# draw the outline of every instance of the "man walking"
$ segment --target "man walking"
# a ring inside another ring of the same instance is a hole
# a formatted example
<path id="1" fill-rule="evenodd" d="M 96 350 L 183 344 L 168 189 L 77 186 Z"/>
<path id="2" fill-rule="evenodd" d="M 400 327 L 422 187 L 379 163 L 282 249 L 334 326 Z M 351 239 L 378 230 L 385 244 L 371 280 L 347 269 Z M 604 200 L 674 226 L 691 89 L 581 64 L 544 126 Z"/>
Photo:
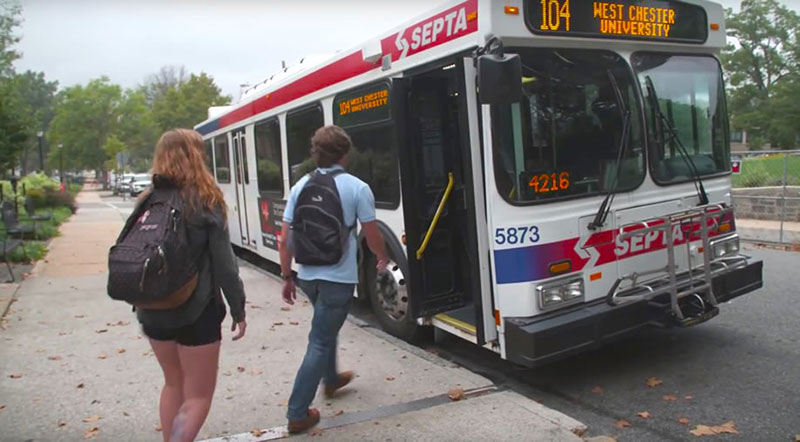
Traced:
<path id="1" fill-rule="evenodd" d="M 282 295 L 284 301 L 292 306 L 296 298 L 296 290 L 291 268 L 293 258 L 298 262 L 298 285 L 308 296 L 314 308 L 311 330 L 305 356 L 297 374 L 288 407 L 288 430 L 292 433 L 303 432 L 317 424 L 320 419 L 319 410 L 310 407 L 320 382 L 324 381 L 326 397 L 331 397 L 354 378 L 353 372 L 337 372 L 336 364 L 337 336 L 347 316 L 358 280 L 356 259 L 357 245 L 355 231 L 356 219 L 360 222 L 370 249 L 377 257 L 379 272 L 386 267 L 387 260 L 384 239 L 378 228 L 375 216 L 374 196 L 368 185 L 359 179 L 343 171 L 352 145 L 351 140 L 343 129 L 337 126 L 326 126 L 317 130 L 311 140 L 311 155 L 317 166 L 316 171 L 300 179 L 292 189 L 284 212 L 280 250 L 281 270 L 284 283 Z"/>

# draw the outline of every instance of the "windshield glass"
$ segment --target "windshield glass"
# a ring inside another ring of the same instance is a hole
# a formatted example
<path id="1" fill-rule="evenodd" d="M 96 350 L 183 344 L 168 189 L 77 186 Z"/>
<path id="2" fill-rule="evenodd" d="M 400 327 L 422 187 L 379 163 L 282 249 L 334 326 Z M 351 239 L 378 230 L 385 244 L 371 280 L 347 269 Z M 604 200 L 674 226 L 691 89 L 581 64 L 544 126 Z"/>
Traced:
<path id="1" fill-rule="evenodd" d="M 730 166 L 727 120 L 720 67 L 716 59 L 708 56 L 689 56 L 647 53 L 634 55 L 633 62 L 644 94 L 650 144 L 649 160 L 651 171 L 655 181 L 662 183 L 680 182 L 692 179 L 691 169 L 686 158 L 679 152 L 679 144 L 666 125 L 671 126 L 686 149 L 700 176 L 727 172 Z M 660 118 L 653 105 L 656 100 L 664 118 Z M 648 78 L 655 93 L 654 98 L 648 87 Z"/>
<path id="2" fill-rule="evenodd" d="M 521 56 L 523 67 L 523 99 L 521 103 L 492 106 L 494 165 L 497 189 L 510 203 L 519 204 L 595 194 L 611 190 L 629 190 L 639 185 L 644 177 L 643 140 L 640 113 L 635 91 L 635 82 L 627 63 L 616 54 L 604 51 L 529 48 L 508 50 Z M 629 127 L 626 143 L 622 143 L 625 121 L 629 117 Z M 620 159 L 620 148 L 624 144 L 624 153 Z"/>

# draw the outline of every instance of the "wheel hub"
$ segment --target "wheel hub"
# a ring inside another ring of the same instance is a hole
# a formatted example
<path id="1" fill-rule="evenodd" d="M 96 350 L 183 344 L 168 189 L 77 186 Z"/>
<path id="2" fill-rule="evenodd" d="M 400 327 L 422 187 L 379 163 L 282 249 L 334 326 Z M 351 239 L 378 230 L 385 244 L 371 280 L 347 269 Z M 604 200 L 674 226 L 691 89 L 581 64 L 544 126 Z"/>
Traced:
<path id="1" fill-rule="evenodd" d="M 379 272 L 376 276 L 376 292 L 381 303 L 381 307 L 390 318 L 396 321 L 400 321 L 404 319 L 407 313 L 408 307 L 408 298 L 405 279 L 402 272 L 397 264 L 390 260 L 387 265 L 386 270 Z"/>

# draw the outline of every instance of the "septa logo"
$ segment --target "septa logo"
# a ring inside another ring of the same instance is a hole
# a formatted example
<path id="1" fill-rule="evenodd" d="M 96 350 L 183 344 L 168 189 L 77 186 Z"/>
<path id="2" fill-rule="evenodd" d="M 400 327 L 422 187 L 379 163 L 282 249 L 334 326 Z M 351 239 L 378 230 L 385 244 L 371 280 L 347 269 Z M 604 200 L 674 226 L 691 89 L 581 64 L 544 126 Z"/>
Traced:
<path id="1" fill-rule="evenodd" d="M 382 40 L 383 54 L 392 54 L 392 59 L 395 61 L 445 43 L 473 32 L 477 31 L 477 0 L 469 0 L 409 27 L 395 35 Z"/>

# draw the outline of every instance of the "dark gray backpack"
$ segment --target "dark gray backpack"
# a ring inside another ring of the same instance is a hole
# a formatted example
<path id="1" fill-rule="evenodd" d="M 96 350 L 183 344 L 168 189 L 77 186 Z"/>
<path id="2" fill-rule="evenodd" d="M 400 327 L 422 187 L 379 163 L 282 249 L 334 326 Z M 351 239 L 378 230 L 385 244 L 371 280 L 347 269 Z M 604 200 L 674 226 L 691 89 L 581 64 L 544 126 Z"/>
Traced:
<path id="1" fill-rule="evenodd" d="M 326 174 L 317 170 L 309 175 L 309 179 L 299 194 L 295 207 L 290 233 L 290 242 L 297 263 L 307 265 L 333 265 L 339 262 L 347 249 L 351 230 L 344 222 L 342 205 L 339 193 L 335 183 L 335 176 L 345 172 L 339 169 Z"/>
<path id="2" fill-rule="evenodd" d="M 155 188 L 128 219 L 115 245 L 111 247 L 108 260 L 109 272 L 107 291 L 112 299 L 125 301 L 137 307 L 148 309 L 169 309 L 181 305 L 192 295 L 197 284 L 197 260 L 191 254 L 182 198 L 178 188 Z"/>

